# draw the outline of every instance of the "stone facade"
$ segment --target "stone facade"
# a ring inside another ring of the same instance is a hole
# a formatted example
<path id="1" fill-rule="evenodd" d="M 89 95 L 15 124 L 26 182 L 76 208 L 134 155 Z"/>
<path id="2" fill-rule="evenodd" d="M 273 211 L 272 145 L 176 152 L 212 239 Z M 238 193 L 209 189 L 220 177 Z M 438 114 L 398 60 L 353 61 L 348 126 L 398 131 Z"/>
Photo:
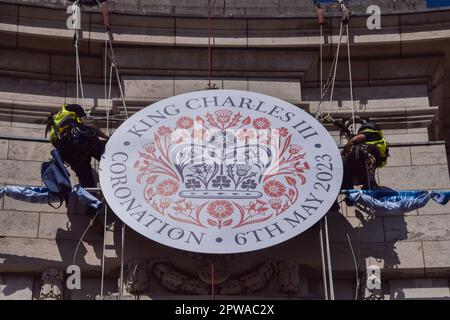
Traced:
<path id="1" fill-rule="evenodd" d="M 450 11 L 431 10 L 425 12 L 425 1 L 378 1 L 383 11 L 381 30 L 367 31 L 364 1 L 355 1 L 351 9 L 358 14 L 349 22 L 355 104 L 358 115 L 376 120 L 385 131 L 388 140 L 392 145 L 388 166 L 378 171 L 379 184 L 395 189 L 445 189 L 449 187 L 448 150 L 450 143 L 450 124 L 448 114 L 450 107 Z M 66 29 L 65 1 L 0 1 L 0 185 L 41 185 L 40 164 L 49 157 L 50 145 L 44 141 L 44 121 L 50 111 L 76 99 L 74 50 L 72 44 L 72 33 Z M 306 299 L 322 299 L 321 266 L 318 230 L 316 226 L 301 235 L 275 247 L 245 254 L 216 256 L 187 253 L 157 244 L 127 228 L 124 253 L 125 271 L 122 298 L 204 298 L 211 294 L 211 265 L 216 266 L 216 296 Z M 212 54 L 213 82 L 220 88 L 256 91 L 286 100 L 312 113 L 316 113 L 319 103 L 319 28 L 309 1 L 257 1 L 218 1 L 213 11 Z M 351 299 L 355 297 L 355 268 L 347 236 L 351 239 L 362 278 L 368 265 L 381 267 L 382 297 L 386 299 L 449 298 L 450 260 L 450 207 L 430 203 L 426 207 L 401 215 L 378 215 L 374 217 L 344 204 L 340 213 L 331 213 L 328 218 L 336 299 Z M 33 205 L 5 198 L 0 200 L 0 299 L 99 299 L 103 236 L 92 230 L 88 231 L 75 257 L 75 248 L 90 220 L 75 202 L 56 210 L 46 205 Z M 208 82 L 206 1 L 157 1 L 110 1 L 110 22 L 128 110 L 134 112 L 157 100 L 184 92 L 204 89 Z M 96 9 L 86 9 L 83 15 L 80 53 L 85 97 L 82 104 L 102 118 L 107 107 L 123 113 L 116 81 L 112 87 L 112 100 L 105 99 L 103 46 L 105 37 L 101 16 Z M 118 296 L 121 248 L 121 230 L 119 222 L 109 213 L 106 236 L 104 297 L 113 299 Z M 323 104 L 322 111 L 332 113 L 335 118 L 349 118 L 352 107 L 349 91 L 345 47 L 341 47 L 343 58 L 339 63 L 334 100 Z M 340 18 L 335 7 L 327 7 L 324 29 L 324 78 L 328 73 L 338 37 Z M 75 260 L 83 272 L 81 290 L 65 290 L 65 268 Z M 337 142 L 345 142 L 334 127 L 326 125 Z M 29 141 L 10 137 L 27 137 Z"/>

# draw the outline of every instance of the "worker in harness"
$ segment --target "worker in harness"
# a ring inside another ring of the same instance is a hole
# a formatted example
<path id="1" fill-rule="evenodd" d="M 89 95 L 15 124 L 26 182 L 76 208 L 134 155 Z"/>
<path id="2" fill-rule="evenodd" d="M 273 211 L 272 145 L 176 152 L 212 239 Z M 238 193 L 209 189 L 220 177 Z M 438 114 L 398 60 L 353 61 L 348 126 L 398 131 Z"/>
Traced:
<path id="1" fill-rule="evenodd" d="M 104 151 L 106 143 L 109 137 L 100 130 L 90 123 L 82 106 L 75 104 L 64 104 L 60 111 L 55 114 L 51 114 L 47 121 L 46 135 L 50 130 L 50 140 L 53 146 L 59 150 L 64 161 L 69 164 L 78 177 L 80 184 L 84 187 L 96 187 L 96 183 L 92 172 L 91 159 L 94 158 L 99 160 Z"/>
<path id="2" fill-rule="evenodd" d="M 351 135 L 351 132 L 344 125 L 334 121 L 333 123 L 339 126 L 344 133 L 348 136 L 348 141 L 341 153 L 343 158 L 344 170 L 344 175 L 341 190 L 348 190 L 353 189 L 355 185 L 362 185 L 362 189 L 377 189 L 378 187 L 375 176 L 377 167 L 380 168 L 386 165 L 389 154 L 388 144 L 384 137 L 383 133 L 378 125 L 373 122 L 364 123 L 359 129 L 357 135 Z M 329 210 L 334 211 L 339 211 L 340 209 L 337 199 Z"/>
<path id="3" fill-rule="evenodd" d="M 376 169 L 386 165 L 389 150 L 388 145 L 379 126 L 373 122 L 369 122 L 362 125 L 359 129 L 357 134 L 349 139 L 347 143 L 343 148 L 342 153 L 344 164 L 344 177 L 342 189 L 353 189 L 353 185 L 362 185 L 364 189 L 377 189 L 378 185 L 375 178 Z"/>

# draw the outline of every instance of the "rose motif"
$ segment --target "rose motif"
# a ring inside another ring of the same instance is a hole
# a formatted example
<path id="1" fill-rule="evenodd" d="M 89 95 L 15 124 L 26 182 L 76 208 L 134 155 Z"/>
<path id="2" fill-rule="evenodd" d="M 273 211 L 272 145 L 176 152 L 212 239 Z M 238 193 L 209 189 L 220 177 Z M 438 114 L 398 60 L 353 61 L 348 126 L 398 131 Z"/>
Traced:
<path id="1" fill-rule="evenodd" d="M 188 129 L 192 127 L 194 123 L 193 119 L 189 117 L 183 116 L 179 118 L 176 123 L 177 127 L 178 127 L 182 129 Z"/>
<path id="2" fill-rule="evenodd" d="M 209 203 L 207 207 L 207 211 L 209 215 L 212 219 L 208 219 L 208 223 L 213 226 L 217 226 L 219 229 L 223 226 L 228 226 L 232 223 L 232 219 L 224 220 L 228 217 L 231 216 L 234 210 L 232 205 L 228 201 L 222 200 L 216 200 Z"/>
<path id="3" fill-rule="evenodd" d="M 270 180 L 265 184 L 263 188 L 265 193 L 272 197 L 279 197 L 281 196 L 285 193 L 286 189 L 284 185 L 278 181 L 274 180 Z"/>
<path id="4" fill-rule="evenodd" d="M 167 180 L 164 180 L 157 185 L 156 190 L 159 195 L 166 196 L 170 196 L 176 193 L 178 190 L 179 185 L 178 184 L 176 181 L 169 179 L 165 179 Z"/>
<path id="5" fill-rule="evenodd" d="M 269 120 L 265 118 L 259 117 L 261 118 L 256 118 L 253 122 L 253 126 L 257 129 L 267 129 L 269 128 L 271 124 Z"/>

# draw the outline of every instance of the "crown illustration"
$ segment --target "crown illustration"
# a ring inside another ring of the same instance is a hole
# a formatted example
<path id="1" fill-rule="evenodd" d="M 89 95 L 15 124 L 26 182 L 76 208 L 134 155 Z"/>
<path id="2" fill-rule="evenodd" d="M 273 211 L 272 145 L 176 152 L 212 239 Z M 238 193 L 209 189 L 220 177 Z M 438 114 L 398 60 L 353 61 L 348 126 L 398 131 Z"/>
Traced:
<path id="1" fill-rule="evenodd" d="M 179 175 L 184 190 L 179 193 L 182 198 L 247 199 L 261 198 L 262 194 L 259 189 L 264 173 L 271 163 L 272 153 L 268 145 L 260 144 L 238 144 L 233 134 L 224 131 L 215 133 L 205 144 L 195 143 L 178 144 L 172 151 L 172 160 Z"/>

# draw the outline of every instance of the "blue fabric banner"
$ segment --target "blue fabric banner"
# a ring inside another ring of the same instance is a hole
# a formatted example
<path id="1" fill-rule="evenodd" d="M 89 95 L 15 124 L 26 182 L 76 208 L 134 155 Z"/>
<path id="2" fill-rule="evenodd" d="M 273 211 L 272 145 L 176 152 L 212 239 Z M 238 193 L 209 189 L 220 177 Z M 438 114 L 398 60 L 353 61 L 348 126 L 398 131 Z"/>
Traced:
<path id="1" fill-rule="evenodd" d="M 48 188 L 44 187 L 13 186 L 0 187 L 0 197 L 7 196 L 17 200 L 32 203 L 46 204 L 50 203 L 59 202 L 59 198 L 58 196 L 48 192 Z M 93 209 L 98 210 L 102 208 L 102 202 L 100 201 L 82 187 L 79 185 L 77 185 L 72 189 L 71 194 L 75 196 L 77 200 Z"/>
<path id="2" fill-rule="evenodd" d="M 440 204 L 445 205 L 450 199 L 450 191 L 404 191 L 382 190 L 346 190 L 347 198 L 347 203 L 350 205 L 359 204 L 369 208 L 376 213 L 404 213 L 424 207 L 431 198 Z"/>
<path id="3" fill-rule="evenodd" d="M 427 8 L 433 8 L 446 7 L 450 6 L 450 0 L 427 0 Z"/>

